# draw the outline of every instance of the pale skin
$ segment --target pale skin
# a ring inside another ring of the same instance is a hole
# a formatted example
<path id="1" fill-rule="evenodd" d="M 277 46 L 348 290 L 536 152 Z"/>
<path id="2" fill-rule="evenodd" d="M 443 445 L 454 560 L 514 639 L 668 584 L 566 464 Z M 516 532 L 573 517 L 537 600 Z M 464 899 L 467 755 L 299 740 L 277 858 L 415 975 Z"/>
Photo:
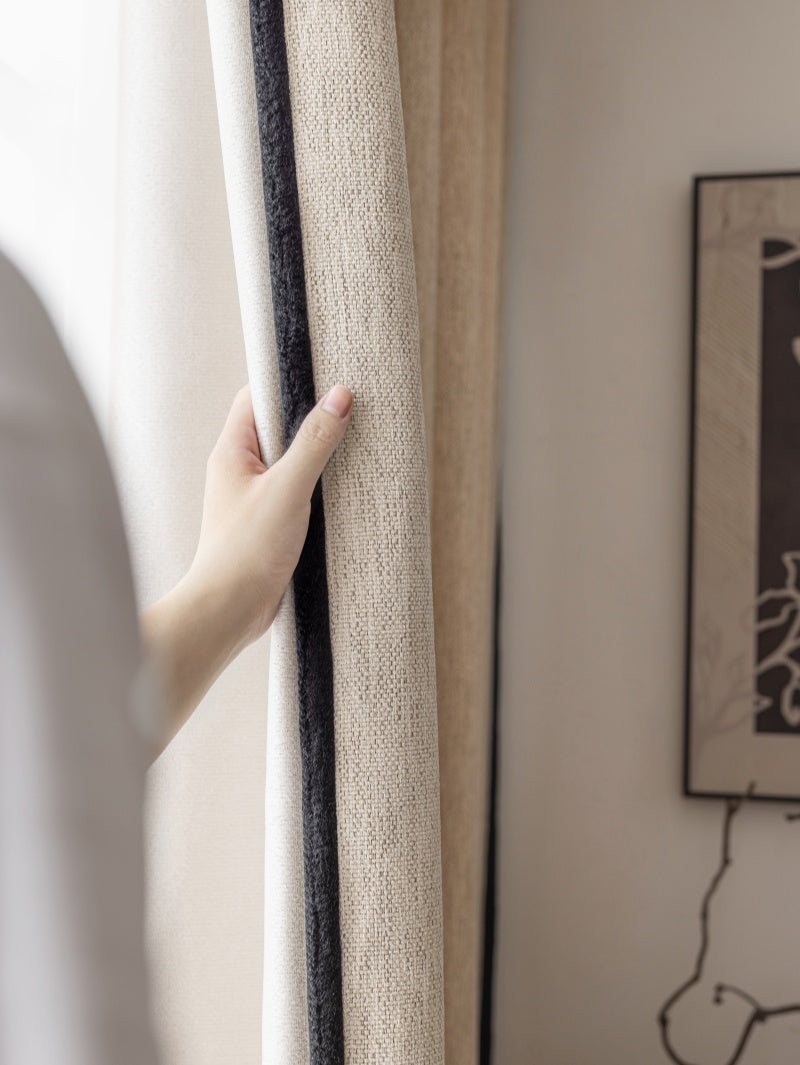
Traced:
<path id="1" fill-rule="evenodd" d="M 179 730 L 215 680 L 246 646 L 267 632 L 298 562 L 308 528 L 311 496 L 317 480 L 346 431 L 352 411 L 353 394 L 339 384 L 330 390 L 307 416 L 287 452 L 269 470 L 260 458 L 249 385 L 237 393 L 221 434 L 208 459 L 201 527 L 196 553 L 188 572 L 170 592 L 141 614 L 142 638 L 160 665 L 166 705 L 166 722 L 158 754 Z"/>

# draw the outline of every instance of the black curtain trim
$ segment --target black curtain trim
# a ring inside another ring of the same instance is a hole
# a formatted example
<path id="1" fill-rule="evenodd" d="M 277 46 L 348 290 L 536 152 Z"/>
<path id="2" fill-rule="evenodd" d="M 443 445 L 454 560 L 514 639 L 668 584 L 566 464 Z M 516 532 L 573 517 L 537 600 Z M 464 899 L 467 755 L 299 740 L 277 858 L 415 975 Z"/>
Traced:
<path id="1" fill-rule="evenodd" d="M 342 1065 L 344 1059 L 337 816 L 336 806 L 333 677 L 322 489 L 318 482 L 312 497 L 308 535 L 293 579 L 298 671 L 299 725 L 301 751 L 306 953 L 310 1065 Z M 316 400 L 309 332 L 283 8 L 282 0 L 250 0 L 250 19 L 274 317 L 285 443 L 287 448 Z"/>
<path id="2" fill-rule="evenodd" d="M 480 1030 L 480 1065 L 490 1065 L 492 1054 L 492 1031 L 494 964 L 496 925 L 497 814 L 498 766 L 498 728 L 499 706 L 501 572 L 501 525 L 498 519 L 496 531 L 495 555 L 493 632 L 492 693 L 489 782 L 487 857 L 484 908 L 483 975 L 482 984 Z"/>

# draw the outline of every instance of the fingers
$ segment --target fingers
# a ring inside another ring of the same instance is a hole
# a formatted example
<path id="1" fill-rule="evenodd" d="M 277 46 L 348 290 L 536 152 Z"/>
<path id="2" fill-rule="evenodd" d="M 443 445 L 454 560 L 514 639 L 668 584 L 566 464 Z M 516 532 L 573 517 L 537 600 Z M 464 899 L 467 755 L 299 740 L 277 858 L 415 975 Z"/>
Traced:
<path id="1" fill-rule="evenodd" d="M 260 454 L 256 429 L 250 386 L 248 383 L 237 392 L 227 418 L 224 431 L 232 444 L 245 448 L 256 456 L 260 458 Z"/>
<path id="2" fill-rule="evenodd" d="M 303 421 L 292 443 L 278 464 L 291 479 L 299 494 L 306 499 L 310 498 L 316 483 L 334 451 L 346 432 L 353 403 L 353 394 L 342 385 L 336 385 L 324 396 Z"/>
<path id="3" fill-rule="evenodd" d="M 250 388 L 249 383 L 239 390 L 234 399 L 222 431 L 212 454 L 224 458 L 226 462 L 239 466 L 251 473 L 260 471 L 266 468 L 262 462 L 256 429 Z"/>

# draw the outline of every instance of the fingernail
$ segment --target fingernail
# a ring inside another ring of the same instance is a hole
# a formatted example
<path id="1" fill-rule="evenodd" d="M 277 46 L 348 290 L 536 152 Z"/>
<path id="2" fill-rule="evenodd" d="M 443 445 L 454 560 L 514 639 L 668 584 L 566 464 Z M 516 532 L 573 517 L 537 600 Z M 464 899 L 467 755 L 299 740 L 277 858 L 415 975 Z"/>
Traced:
<path id="1" fill-rule="evenodd" d="M 322 408 L 342 419 L 346 417 L 350 411 L 353 403 L 353 394 L 346 388 L 340 385 L 336 385 L 328 392 L 323 401 Z"/>

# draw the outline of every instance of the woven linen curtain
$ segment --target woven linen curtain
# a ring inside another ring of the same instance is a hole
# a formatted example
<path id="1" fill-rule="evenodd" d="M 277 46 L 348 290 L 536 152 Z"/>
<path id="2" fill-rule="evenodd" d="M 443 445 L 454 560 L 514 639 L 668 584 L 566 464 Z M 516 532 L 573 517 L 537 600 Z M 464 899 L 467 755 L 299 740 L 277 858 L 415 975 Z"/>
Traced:
<path id="1" fill-rule="evenodd" d="M 110 426 L 141 596 L 146 601 L 165 589 L 190 561 L 205 458 L 247 364 L 263 458 L 274 463 L 319 395 L 338 380 L 356 392 L 353 422 L 315 493 L 308 542 L 268 641 L 251 648 L 213 691 L 151 773 L 149 807 L 150 949 L 154 964 L 156 1021 L 169 1065 L 237 1059 L 279 1065 L 478 1062 L 488 816 L 498 352 L 507 0 L 345 0 L 208 0 L 206 29 L 193 6 L 151 2 L 128 11 L 123 60 L 123 104 L 130 121 L 122 136 L 118 337 Z"/>

